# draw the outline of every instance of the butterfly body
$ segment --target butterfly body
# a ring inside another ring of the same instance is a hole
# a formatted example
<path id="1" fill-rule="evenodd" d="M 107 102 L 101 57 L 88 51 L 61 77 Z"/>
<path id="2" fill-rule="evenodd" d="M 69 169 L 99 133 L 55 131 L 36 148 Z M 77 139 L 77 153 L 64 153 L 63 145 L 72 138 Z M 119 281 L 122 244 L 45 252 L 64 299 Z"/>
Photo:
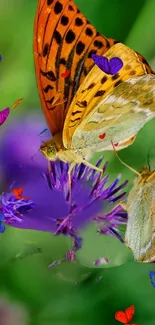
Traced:
<path id="1" fill-rule="evenodd" d="M 64 147 L 62 142 L 60 138 L 60 142 L 58 139 L 58 135 L 57 135 L 52 138 L 52 139 L 45 142 L 43 143 L 45 144 L 41 145 L 40 150 L 43 154 L 48 160 L 54 160 L 59 159 L 63 161 L 64 162 L 68 162 L 70 163 L 79 161 L 78 155 L 75 151 L 70 149 L 68 150 L 65 148 Z M 81 159 L 82 161 L 82 158 Z"/>
<path id="2" fill-rule="evenodd" d="M 39 0 L 35 22 L 34 41 L 34 54 L 36 74 L 39 93 L 42 106 L 49 128 L 51 131 L 53 138 L 41 146 L 41 151 L 47 159 L 54 160 L 58 158 L 70 162 L 83 162 L 86 156 L 88 151 L 114 150 L 110 142 L 117 143 L 117 151 L 132 144 L 135 139 L 138 132 L 147 122 L 155 116 L 155 77 L 153 72 L 143 57 L 139 54 L 113 39 L 108 38 L 98 33 L 94 26 L 92 26 L 76 6 L 72 0 L 45 0 L 47 1 Z"/>
<path id="3" fill-rule="evenodd" d="M 86 157 L 90 154 L 90 150 L 87 149 L 85 152 L 84 149 L 79 150 L 79 151 L 71 149 L 66 149 L 63 145 L 62 141 L 62 137 L 61 133 L 57 135 L 56 135 L 51 139 L 43 143 L 43 145 L 41 145 L 40 150 L 45 157 L 50 161 L 54 161 L 57 159 L 67 163 L 70 163 L 70 170 L 74 167 L 76 163 L 78 164 L 83 163 L 89 167 L 91 167 L 97 171 L 102 173 L 102 169 L 90 164 L 86 159 Z"/>
<path id="4" fill-rule="evenodd" d="M 141 172 L 139 176 L 135 180 L 134 185 L 129 194 L 127 202 L 128 221 L 127 228 L 125 236 L 125 241 L 129 248 L 130 247 L 134 255 L 135 260 L 142 262 L 151 262 L 155 260 L 155 172 L 145 167 Z"/>

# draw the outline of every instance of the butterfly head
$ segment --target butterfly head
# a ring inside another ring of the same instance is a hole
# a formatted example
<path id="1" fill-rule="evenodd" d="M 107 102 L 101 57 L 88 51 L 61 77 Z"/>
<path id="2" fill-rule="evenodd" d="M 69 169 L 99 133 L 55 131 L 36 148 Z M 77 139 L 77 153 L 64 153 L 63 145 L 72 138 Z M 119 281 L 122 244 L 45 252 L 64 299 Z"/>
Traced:
<path id="1" fill-rule="evenodd" d="M 155 173 L 154 169 L 152 172 L 151 169 L 147 167 L 143 167 L 139 173 L 140 173 L 139 182 L 140 185 L 142 185 L 147 182 L 154 181 L 155 179 Z"/>
<path id="2" fill-rule="evenodd" d="M 56 159 L 57 151 L 54 140 L 52 138 L 52 140 L 45 142 L 40 146 L 40 152 L 49 160 L 54 160 Z"/>

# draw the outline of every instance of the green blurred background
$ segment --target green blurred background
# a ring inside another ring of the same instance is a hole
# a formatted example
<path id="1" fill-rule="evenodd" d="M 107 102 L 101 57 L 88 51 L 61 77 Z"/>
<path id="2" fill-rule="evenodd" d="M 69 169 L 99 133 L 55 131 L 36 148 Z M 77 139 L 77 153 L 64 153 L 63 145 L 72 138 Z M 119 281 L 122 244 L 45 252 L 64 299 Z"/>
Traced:
<path id="1" fill-rule="evenodd" d="M 79 264 L 63 264 L 49 271 L 47 265 L 54 260 L 62 257 L 71 244 L 66 238 L 56 238 L 50 234 L 40 233 L 7 228 L 6 232 L 0 236 L 0 304 L 5 299 L 5 310 L 7 314 L 15 313 L 20 325 L 26 324 L 39 325 L 102 324 L 117 324 L 113 316 L 117 310 L 122 310 L 131 305 L 135 305 L 136 311 L 133 323 L 139 323 L 145 325 L 155 325 L 155 289 L 151 285 L 149 278 L 149 270 L 155 270 L 154 266 L 135 263 L 129 250 L 116 240 L 96 236 L 93 227 L 84 232 L 84 247 L 78 255 Z M 11 115 L 12 120 L 21 116 L 30 116 L 34 111 L 41 115 L 41 110 L 36 86 L 33 61 L 32 45 L 33 35 L 33 24 L 37 0 L 2 0 L 0 4 L 0 53 L 3 57 L 0 67 L 1 76 L 0 81 L 0 102 L 1 108 L 13 105 L 17 98 L 24 97 L 24 101 L 16 113 Z M 90 0 L 76 0 L 76 4 L 99 31 L 107 36 L 117 39 L 141 53 L 155 69 L 155 0 Z M 151 168 L 155 167 L 155 141 L 154 136 L 155 120 L 148 123 L 138 136 L 133 146 L 120 152 L 120 157 L 126 162 L 137 170 L 147 163 L 148 152 L 150 152 Z M 108 170 L 111 174 L 110 181 L 121 172 L 124 179 L 130 179 L 128 190 L 132 185 L 132 181 L 135 175 L 130 171 L 120 164 L 113 153 L 105 152 L 105 159 L 110 161 Z M 113 261 L 112 268 L 93 268 L 93 260 L 101 256 L 111 256 Z M 41 247 L 42 253 L 28 256 L 36 247 Z M 18 325 L 11 315 L 11 322 L 4 325 Z M 18 254 L 25 254 L 22 259 L 12 259 Z M 11 307 L 7 310 L 7 304 L 16 304 L 18 309 Z M 0 309 L 0 325 L 2 319 L 1 312 L 4 307 Z"/>

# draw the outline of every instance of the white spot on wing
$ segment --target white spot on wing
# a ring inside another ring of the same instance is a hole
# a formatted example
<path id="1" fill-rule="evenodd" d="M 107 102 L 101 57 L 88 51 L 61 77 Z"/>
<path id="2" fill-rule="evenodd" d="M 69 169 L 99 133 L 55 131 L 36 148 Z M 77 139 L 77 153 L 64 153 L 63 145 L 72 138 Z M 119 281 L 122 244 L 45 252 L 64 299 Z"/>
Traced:
<path id="1" fill-rule="evenodd" d="M 146 109 L 139 107 L 134 107 L 132 110 L 136 113 L 143 112 L 141 113 L 145 113 L 145 114 L 148 118 L 154 116 L 155 116 L 155 112 L 153 112 L 148 108 L 144 108 Z"/>
<path id="2" fill-rule="evenodd" d="M 134 84 L 138 82 L 145 77 L 143 76 L 139 76 L 137 77 L 128 79 L 127 82 L 128 83 L 133 85 Z"/>

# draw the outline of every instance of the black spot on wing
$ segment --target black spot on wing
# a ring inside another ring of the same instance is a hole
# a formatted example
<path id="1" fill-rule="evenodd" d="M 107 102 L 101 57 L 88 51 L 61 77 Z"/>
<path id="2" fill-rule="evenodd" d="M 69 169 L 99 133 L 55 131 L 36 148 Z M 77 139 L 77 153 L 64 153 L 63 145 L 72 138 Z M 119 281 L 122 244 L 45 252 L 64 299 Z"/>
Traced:
<path id="1" fill-rule="evenodd" d="M 121 81 L 123 80 L 121 80 L 117 81 L 114 85 L 114 87 L 116 87 L 123 82 Z"/>
<path id="2" fill-rule="evenodd" d="M 77 114 L 79 114 L 83 111 L 78 110 L 74 112 L 72 112 L 73 117 L 74 116 Z"/>
<path id="3" fill-rule="evenodd" d="M 54 7 L 54 13 L 56 14 L 60 14 L 63 8 L 62 4 L 58 1 L 57 1 Z"/>
<path id="4" fill-rule="evenodd" d="M 75 25 L 78 26 L 78 27 L 83 25 L 83 22 L 81 18 L 77 17 L 75 20 Z"/>
<path id="5" fill-rule="evenodd" d="M 115 80 L 119 78 L 120 77 L 119 73 L 117 73 L 112 76 L 112 80 Z"/>
<path id="6" fill-rule="evenodd" d="M 99 97 L 104 95 L 106 91 L 104 90 L 99 90 L 101 91 L 97 91 L 97 93 L 93 96 L 95 97 Z"/>
<path id="7" fill-rule="evenodd" d="M 51 71 L 45 72 L 41 69 L 40 68 L 40 73 L 48 79 L 52 81 L 56 81 L 56 78 L 53 72 Z"/>
<path id="8" fill-rule="evenodd" d="M 104 76 L 101 80 L 101 84 L 104 84 L 107 80 L 108 79 L 107 76 Z"/>
<path id="9" fill-rule="evenodd" d="M 93 32 L 91 28 L 87 27 L 85 31 L 85 34 L 90 37 L 93 35 Z"/>
<path id="10" fill-rule="evenodd" d="M 76 53 L 79 55 L 81 55 L 85 48 L 85 44 L 83 42 L 79 41 L 77 44 L 76 49 Z"/>
<path id="11" fill-rule="evenodd" d="M 58 45 L 60 45 L 62 41 L 62 38 L 60 33 L 56 30 L 55 30 L 53 35 Z"/>
<path id="12" fill-rule="evenodd" d="M 94 42 L 94 46 L 98 48 L 99 49 L 101 49 L 104 45 L 101 41 L 95 40 Z"/>
<path id="13" fill-rule="evenodd" d="M 64 27 L 65 26 L 68 24 L 69 20 L 67 16 L 63 15 L 61 18 L 61 23 Z"/>
<path id="14" fill-rule="evenodd" d="M 52 4 L 54 0 L 47 0 L 47 4 L 48 6 Z"/>
<path id="15" fill-rule="evenodd" d="M 82 108 L 86 108 L 87 106 L 87 101 L 85 99 L 84 101 L 78 102 L 77 101 L 76 105 Z"/>
<path id="16" fill-rule="evenodd" d="M 71 44 L 75 39 L 75 33 L 71 30 L 69 30 L 66 35 L 65 40 L 67 44 Z"/>
<path id="17" fill-rule="evenodd" d="M 54 87 L 50 85 L 48 85 L 42 90 L 46 93 L 48 93 L 48 91 L 53 89 Z"/>
<path id="18" fill-rule="evenodd" d="M 46 43 L 43 50 L 43 57 L 46 57 L 48 53 L 49 49 L 49 45 L 50 44 Z"/>

